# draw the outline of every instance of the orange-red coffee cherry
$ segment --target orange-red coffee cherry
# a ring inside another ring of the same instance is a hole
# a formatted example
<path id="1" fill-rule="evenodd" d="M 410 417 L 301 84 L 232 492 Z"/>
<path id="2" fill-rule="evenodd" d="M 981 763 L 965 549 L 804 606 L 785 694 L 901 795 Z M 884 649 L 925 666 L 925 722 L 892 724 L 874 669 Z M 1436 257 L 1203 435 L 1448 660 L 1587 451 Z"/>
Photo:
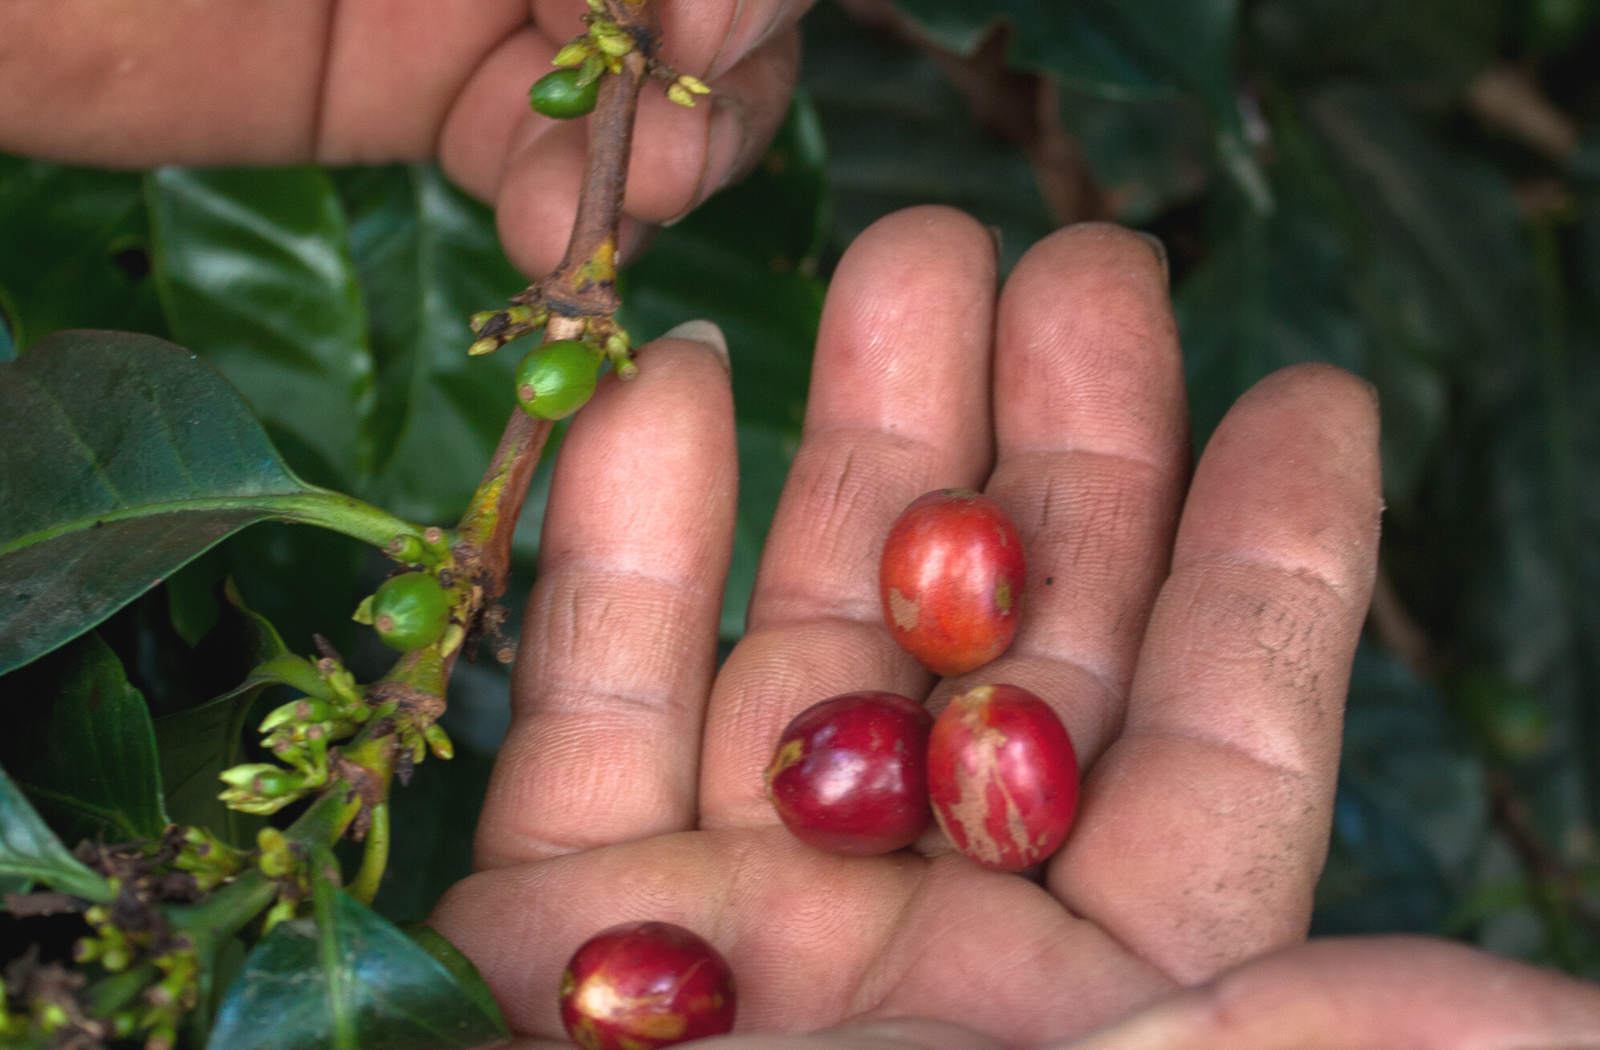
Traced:
<path id="1" fill-rule="evenodd" d="M 880 568 L 880 593 L 886 624 L 897 643 L 931 671 L 944 676 L 958 675 L 986 664 L 1004 652 L 1016 632 L 1026 574 L 1020 534 L 996 501 L 966 489 L 947 489 L 927 493 L 911 503 L 893 524 L 886 540 Z"/>
<path id="2" fill-rule="evenodd" d="M 1070 736 L 1048 704 L 1024 688 L 1003 684 L 977 687 L 955 698 L 936 720 L 929 741 L 928 768 L 930 798 L 940 826 L 959 851 L 982 866 L 999 871 L 1020 871 L 1049 857 L 1064 842 L 1075 815 L 1079 789 L 1079 768 Z"/>
<path id="3" fill-rule="evenodd" d="M 648 1050 L 729 1032 L 733 1026 L 736 1004 L 732 971 L 717 950 L 698 935 L 674 924 L 650 921 L 624 924 L 606 929 L 583 944 L 573 956 L 560 982 L 560 1011 L 567 1033 L 582 1050 Z"/>
<path id="4" fill-rule="evenodd" d="M 920 704 L 894 693 L 868 691 L 846 694 L 819 702 L 799 714 L 784 731 L 766 775 L 769 796 L 782 821 L 797 838 L 822 851 L 844 855 L 870 855 L 890 852 L 913 843 L 933 822 L 927 793 L 926 756 L 928 737 L 934 719 Z"/>

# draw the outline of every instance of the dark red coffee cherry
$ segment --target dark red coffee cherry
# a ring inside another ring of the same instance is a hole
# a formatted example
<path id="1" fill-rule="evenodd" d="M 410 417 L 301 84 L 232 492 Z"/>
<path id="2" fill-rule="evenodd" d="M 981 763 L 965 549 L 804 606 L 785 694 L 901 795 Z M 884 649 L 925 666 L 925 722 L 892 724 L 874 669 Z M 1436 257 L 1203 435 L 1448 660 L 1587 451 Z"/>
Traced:
<path id="1" fill-rule="evenodd" d="M 732 971 L 717 950 L 693 932 L 670 923 L 650 921 L 613 926 L 588 940 L 576 951 L 561 979 L 560 1011 L 567 1033 L 582 1050 L 648 1050 L 729 1032 L 733 1026 L 736 1004 Z"/>
<path id="2" fill-rule="evenodd" d="M 933 820 L 927 796 L 926 747 L 933 718 L 920 704 L 900 695 L 884 692 L 857 692 L 822 701 L 801 712 L 783 732 L 766 775 L 769 796 L 784 823 L 797 838 L 818 849 L 834 854 L 868 855 L 888 852 L 912 844 Z"/>
<path id="3" fill-rule="evenodd" d="M 886 624 L 897 643 L 930 670 L 945 676 L 961 674 L 990 662 L 1007 649 L 1016 631 L 1026 575 L 1020 534 L 996 501 L 967 489 L 949 489 L 927 493 L 911 503 L 894 523 L 886 540 L 880 567 L 880 593 Z"/>
<path id="4" fill-rule="evenodd" d="M 929 741 L 928 768 L 930 798 L 940 826 L 959 851 L 985 868 L 1003 871 L 1018 871 L 1048 858 L 1064 842 L 1075 815 L 1079 790 L 1079 766 L 1069 734 L 1048 704 L 1023 688 L 1004 684 L 978 687 L 955 698 L 936 720 Z"/>

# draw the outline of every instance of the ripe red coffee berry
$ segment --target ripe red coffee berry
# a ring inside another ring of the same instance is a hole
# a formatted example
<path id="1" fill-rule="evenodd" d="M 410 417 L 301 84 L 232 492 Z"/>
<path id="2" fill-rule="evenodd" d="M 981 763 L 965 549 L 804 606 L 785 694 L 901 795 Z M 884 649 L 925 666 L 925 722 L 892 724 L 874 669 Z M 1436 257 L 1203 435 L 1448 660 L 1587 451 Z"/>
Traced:
<path id="1" fill-rule="evenodd" d="M 986 664 L 1004 652 L 1015 634 L 1026 575 L 1020 534 L 998 503 L 969 489 L 947 489 L 927 493 L 911 503 L 894 523 L 886 540 L 880 568 L 880 592 L 886 624 L 897 643 L 931 671 L 946 676 L 960 674 Z"/>
<path id="2" fill-rule="evenodd" d="M 560 1011 L 567 1033 L 582 1050 L 647 1050 L 726 1033 L 732 1029 L 736 1005 L 732 971 L 717 950 L 693 932 L 670 923 L 649 921 L 624 924 L 606 929 L 583 944 L 573 956 L 560 982 Z"/>
<path id="3" fill-rule="evenodd" d="M 784 731 L 766 775 L 769 796 L 782 821 L 797 838 L 824 852 L 845 855 L 874 855 L 911 845 L 933 821 L 927 793 L 926 748 L 933 717 L 918 703 L 897 694 L 870 691 L 846 694 L 819 702 L 799 714 Z"/>
<path id="4" fill-rule="evenodd" d="M 930 798 L 940 826 L 959 851 L 982 866 L 999 871 L 1017 871 L 1045 860 L 1064 842 L 1075 815 L 1079 789 L 1077 759 L 1068 733 L 1048 704 L 1024 688 L 1004 684 L 978 687 L 955 698 L 936 720 L 929 741 L 928 768 Z"/>

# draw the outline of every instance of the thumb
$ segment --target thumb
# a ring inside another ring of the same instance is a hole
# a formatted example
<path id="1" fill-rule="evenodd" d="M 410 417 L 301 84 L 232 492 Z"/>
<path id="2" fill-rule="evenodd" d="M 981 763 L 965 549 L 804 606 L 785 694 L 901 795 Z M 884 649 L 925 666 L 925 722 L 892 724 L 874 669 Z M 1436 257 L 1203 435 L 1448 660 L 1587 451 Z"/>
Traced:
<path id="1" fill-rule="evenodd" d="M 1071 1046 L 1068 1050 L 1392 1050 L 1396 1047 L 1424 1050 L 1564 1050 L 1600 1046 L 1600 986 L 1482 952 L 1456 943 L 1417 937 L 1367 937 L 1318 940 L 1258 958 L 1205 985 L 1177 995 Z"/>

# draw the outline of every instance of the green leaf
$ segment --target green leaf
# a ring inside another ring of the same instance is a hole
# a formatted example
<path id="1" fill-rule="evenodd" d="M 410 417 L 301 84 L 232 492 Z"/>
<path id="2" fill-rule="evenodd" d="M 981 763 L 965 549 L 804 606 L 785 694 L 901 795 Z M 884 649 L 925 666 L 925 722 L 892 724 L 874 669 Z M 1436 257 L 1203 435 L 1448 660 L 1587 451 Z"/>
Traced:
<path id="1" fill-rule="evenodd" d="M 514 373 L 522 350 L 514 346 L 490 357 L 468 357 L 466 348 L 473 338 L 466 321 L 474 312 L 500 307 L 527 283 L 500 250 L 492 212 L 449 184 L 432 166 L 393 166 L 336 172 L 335 180 L 349 214 L 350 246 L 371 322 L 371 344 L 377 362 L 375 407 L 364 423 L 363 440 L 373 477 L 361 494 L 411 520 L 450 524 L 463 513 L 514 405 Z"/>
<path id="2" fill-rule="evenodd" d="M 1277 209 L 1266 217 L 1225 195 L 1213 204 L 1213 226 L 1227 232 L 1176 294 L 1176 308 L 1183 332 L 1195 434 L 1201 443 L 1237 397 L 1272 370 L 1301 361 L 1324 361 L 1362 373 L 1378 387 L 1384 411 L 1382 445 L 1386 495 L 1398 506 L 1410 501 L 1445 426 L 1447 337 L 1419 325 L 1415 305 L 1420 285 L 1437 288 L 1413 249 L 1395 237 L 1396 224 L 1355 203 L 1360 189 L 1349 182 L 1347 169 L 1328 160 L 1329 147 L 1305 130 L 1297 108 L 1285 101 L 1271 107 L 1279 159 L 1270 172 Z M 1411 175 L 1409 154 L 1390 158 L 1395 167 Z"/>
<path id="3" fill-rule="evenodd" d="M 826 137 L 833 234 L 830 252 L 839 253 L 872 222 L 894 211 L 916 204 L 938 203 L 960 208 L 1000 234 L 1003 272 L 1009 270 L 1025 249 L 1055 228 L 1026 155 L 981 131 L 970 118 L 964 100 L 953 90 L 931 58 L 862 30 L 834 4 L 818 4 L 805 18 L 806 60 L 801 70 L 802 83 L 814 104 Z"/>
<path id="4" fill-rule="evenodd" d="M 383 1047 L 387 1050 L 427 1050 L 476 1047 L 507 1036 L 497 1009 L 491 1012 L 482 1000 L 482 987 L 463 983 L 449 968 L 404 933 L 322 879 L 315 890 L 316 918 L 283 922 L 255 947 L 219 1010 L 207 1050 L 249 1050 L 286 1047 Z"/>
<path id="5" fill-rule="evenodd" d="M 1492 0 L 1259 0 L 1246 6 L 1245 27 L 1251 65 L 1301 85 L 1331 77 L 1358 75 L 1364 80 L 1400 88 L 1412 95 L 1439 98 L 1464 90 L 1467 82 L 1497 57 L 1502 41 L 1502 4 Z"/>
<path id="6" fill-rule="evenodd" d="M 264 820 L 227 808 L 218 798 L 220 772 L 244 761 L 252 705 L 276 679 L 257 670 L 251 673 L 238 687 L 200 706 L 161 717 L 153 723 L 169 815 L 175 823 L 203 827 L 239 848 L 250 848 Z M 243 617 L 254 644 L 253 662 L 258 665 L 290 653 L 269 621 L 247 609 L 229 581 L 227 599 Z"/>
<path id="7" fill-rule="evenodd" d="M 1045 4 L 1032 0 L 898 0 L 938 41 L 959 52 L 971 54 L 996 20 L 1005 20 L 1014 28 L 1009 59 L 1016 66 L 1052 73 L 1105 97 L 1137 97 L 1187 90 L 1232 106 L 1231 60 L 1236 0 L 1066 0 Z"/>
<path id="8" fill-rule="evenodd" d="M 1463 735 L 1454 726 L 1438 694 L 1385 652 L 1366 642 L 1357 649 L 1350 687 L 1330 861 L 1318 886 L 1316 928 L 1323 933 L 1360 933 L 1399 929 L 1433 933 L 1459 903 L 1459 889 L 1481 876 L 1480 847 L 1487 830 L 1488 812 L 1482 792 L 1483 770 Z"/>
<path id="9" fill-rule="evenodd" d="M 506 1030 L 501 1010 L 491 991 L 474 964 L 447 939 L 429 926 L 416 923 L 404 925 L 400 928 L 432 957 L 448 969 L 465 992 L 473 999 L 485 1016 L 491 1018 L 502 1031 Z"/>
<path id="10" fill-rule="evenodd" d="M 151 336 L 71 331 L 49 337 L 16 361 L 0 363 L 0 576 L 8 582 L 0 597 L 0 673 L 11 670 L 89 629 L 158 581 L 234 531 L 267 518 L 315 522 L 382 545 L 411 527 L 355 500 L 309 487 L 290 474 L 229 383 L 193 355 Z"/>
<path id="11" fill-rule="evenodd" d="M 214 548 L 165 579 L 169 620 L 174 630 L 191 650 L 198 645 L 218 623 L 220 609 L 214 592 L 217 584 L 226 577 L 226 559 Z"/>
<path id="12" fill-rule="evenodd" d="M 107 904 L 117 896 L 107 881 L 71 856 L 34 810 L 4 770 L 0 770 L 0 879 L 8 892 L 16 892 L 18 887 L 40 882 L 56 890 Z"/>
<path id="13" fill-rule="evenodd" d="M 239 389 L 297 471 L 319 483 L 354 490 L 369 471 L 359 449 L 362 423 L 370 409 L 373 364 L 365 342 L 366 321 L 348 248 L 342 208 L 328 176 L 316 167 L 195 171 L 166 167 L 146 175 L 145 187 L 155 246 L 155 274 L 173 337 L 213 362 Z"/>
<path id="14" fill-rule="evenodd" d="M 6 678 L 6 692 L 16 700 L 7 711 L 8 731 L 0 741 L 0 762 L 65 841 L 75 844 L 86 839 L 113 842 L 159 838 L 169 822 L 163 808 L 161 779 L 150 717 L 140 693 L 129 685 L 119 659 L 97 635 L 90 634 Z"/>
<path id="15" fill-rule="evenodd" d="M 155 284 L 150 278 L 149 232 L 138 173 L 87 169 L 0 155 L 0 302 L 17 346 L 24 349 L 51 332 L 68 328 L 112 328 L 166 335 Z"/>
<path id="16" fill-rule="evenodd" d="M 1112 100 L 1143 100 L 1187 94 L 1203 102 L 1215 126 L 1217 156 L 1259 211 L 1270 211 L 1270 195 L 1248 146 L 1235 97 L 1233 56 L 1237 0 L 1063 0 L 1051 4 L 1028 0 L 898 0 L 935 39 L 961 53 L 971 54 L 998 20 L 1011 25 L 1009 63 L 1020 68 L 1046 73 L 1079 90 Z"/>
<path id="17" fill-rule="evenodd" d="M 1392 94 L 1347 81 L 1309 95 L 1303 108 L 1310 127 L 1325 146 L 1345 193 L 1367 228 L 1372 252 L 1383 260 L 1377 295 L 1399 300 L 1419 317 L 1393 322 L 1409 326 L 1402 335 L 1420 352 L 1437 357 L 1489 347 L 1532 348 L 1537 325 L 1533 310 L 1532 274 L 1515 193 L 1508 179 L 1485 161 L 1448 148 Z"/>

